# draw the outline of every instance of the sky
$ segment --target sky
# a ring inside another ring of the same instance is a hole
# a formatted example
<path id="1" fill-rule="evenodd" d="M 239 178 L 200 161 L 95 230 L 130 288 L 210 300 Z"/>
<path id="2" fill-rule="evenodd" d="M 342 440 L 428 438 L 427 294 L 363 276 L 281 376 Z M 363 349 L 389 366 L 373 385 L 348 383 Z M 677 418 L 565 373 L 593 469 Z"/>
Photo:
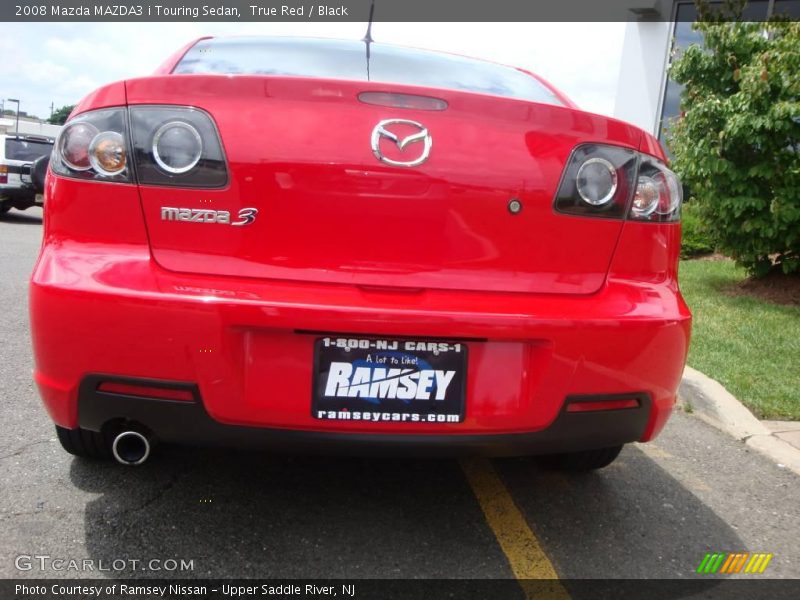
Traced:
<path id="1" fill-rule="evenodd" d="M 85 95 L 101 85 L 118 80 L 148 75 L 172 53 L 193 39 L 205 35 L 294 35 L 351 39 L 362 39 L 366 29 L 366 23 L 60 23 L 6 23 L 0 23 L 0 56 L 4 57 L 0 77 L 0 99 L 15 98 L 21 101 L 21 110 L 45 118 L 49 117 L 51 102 L 57 107 L 76 103 Z M 564 92 L 583 109 L 606 115 L 613 114 L 626 23 L 387 23 L 375 22 L 371 33 L 375 41 L 453 52 L 524 68 L 542 76 Z M 14 104 L 6 104 L 6 108 L 15 108 Z"/>

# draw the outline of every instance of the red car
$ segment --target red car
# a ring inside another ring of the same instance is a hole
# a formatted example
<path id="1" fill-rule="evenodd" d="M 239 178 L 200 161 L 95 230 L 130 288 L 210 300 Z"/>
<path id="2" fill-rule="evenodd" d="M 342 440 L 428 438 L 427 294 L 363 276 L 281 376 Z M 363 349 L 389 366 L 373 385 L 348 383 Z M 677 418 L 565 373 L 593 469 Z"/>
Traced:
<path id="1" fill-rule="evenodd" d="M 202 38 L 173 55 L 153 76 L 110 84 L 89 95 L 74 110 L 54 149 L 47 180 L 44 240 L 31 282 L 30 298 L 36 381 L 65 450 L 82 457 L 112 456 L 126 465 L 144 463 L 154 442 L 253 445 L 318 452 L 513 455 L 548 454 L 554 464 L 581 470 L 609 465 L 624 443 L 654 439 L 670 415 L 687 354 L 691 317 L 678 288 L 681 188 L 655 138 L 632 125 L 580 110 L 552 85 L 522 70 L 467 58 L 373 43 L 282 38 Z"/>

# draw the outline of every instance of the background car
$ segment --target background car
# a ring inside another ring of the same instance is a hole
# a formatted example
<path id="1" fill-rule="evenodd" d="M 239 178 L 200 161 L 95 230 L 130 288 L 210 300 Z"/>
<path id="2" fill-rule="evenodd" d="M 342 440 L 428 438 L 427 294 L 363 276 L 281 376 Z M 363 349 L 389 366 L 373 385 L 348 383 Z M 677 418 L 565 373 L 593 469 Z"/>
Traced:
<path id="1" fill-rule="evenodd" d="M 42 193 L 37 193 L 32 173 L 34 162 L 43 157 L 47 157 L 51 154 L 54 143 L 54 138 L 36 135 L 16 134 L 0 134 L 0 212 L 6 212 L 12 208 L 23 210 L 35 205 L 41 205 L 43 201 Z"/>
<path id="2" fill-rule="evenodd" d="M 518 69 L 452 55 L 356 41 L 205 37 L 177 53 L 153 76 L 107 85 L 80 102 L 59 137 L 47 180 L 46 231 L 29 292 L 37 383 L 65 450 L 81 456 L 113 456 L 127 465 L 146 461 L 154 440 L 312 449 L 323 452 L 516 455 L 549 453 L 559 465 L 587 470 L 608 465 L 627 442 L 652 440 L 670 417 L 686 357 L 691 317 L 677 286 L 681 190 L 656 139 L 630 124 L 582 111 L 544 80 Z"/>

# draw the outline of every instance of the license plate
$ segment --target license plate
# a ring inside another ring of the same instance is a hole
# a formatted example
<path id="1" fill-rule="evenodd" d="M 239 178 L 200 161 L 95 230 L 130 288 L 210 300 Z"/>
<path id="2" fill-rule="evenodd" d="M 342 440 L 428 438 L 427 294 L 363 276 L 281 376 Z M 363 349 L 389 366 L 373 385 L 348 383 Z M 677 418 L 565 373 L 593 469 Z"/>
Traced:
<path id="1" fill-rule="evenodd" d="M 357 422 L 426 423 L 458 423 L 464 421 L 467 355 L 467 348 L 464 343 L 443 341 L 334 337 L 324 337 L 315 340 L 312 416 L 317 419 Z"/>

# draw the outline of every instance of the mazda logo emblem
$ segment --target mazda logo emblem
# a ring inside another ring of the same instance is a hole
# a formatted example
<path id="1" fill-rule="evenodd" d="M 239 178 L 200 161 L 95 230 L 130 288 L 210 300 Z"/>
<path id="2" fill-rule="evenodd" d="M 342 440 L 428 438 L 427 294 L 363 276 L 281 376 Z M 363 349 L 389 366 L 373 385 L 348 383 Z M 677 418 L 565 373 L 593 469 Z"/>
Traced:
<path id="1" fill-rule="evenodd" d="M 378 160 L 387 164 L 395 166 L 412 167 L 420 165 L 428 159 L 432 145 L 432 139 L 427 128 L 417 122 L 404 119 L 387 119 L 379 122 L 372 131 L 371 142 L 372 151 Z M 413 148 L 408 150 L 409 157 L 414 157 L 407 161 L 395 160 L 384 155 L 380 147 L 382 138 L 389 140 L 395 144 L 399 150 L 405 154 L 406 147 L 413 144 Z M 396 124 L 401 124 L 412 128 L 418 131 L 402 138 L 387 128 Z"/>

